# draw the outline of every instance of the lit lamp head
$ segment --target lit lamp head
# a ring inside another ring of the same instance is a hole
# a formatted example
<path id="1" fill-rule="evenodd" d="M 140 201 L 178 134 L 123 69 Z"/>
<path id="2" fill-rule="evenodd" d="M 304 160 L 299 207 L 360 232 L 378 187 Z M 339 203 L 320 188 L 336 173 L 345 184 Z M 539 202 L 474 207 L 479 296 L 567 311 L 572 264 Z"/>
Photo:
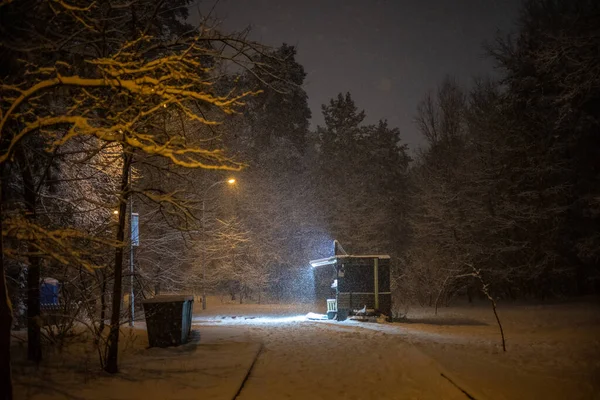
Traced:
<path id="1" fill-rule="evenodd" d="M 233 178 L 231 178 L 227 180 L 227 183 L 231 185 L 235 184 L 236 182 L 237 181 Z"/>
<path id="2" fill-rule="evenodd" d="M 118 210 L 114 210 L 113 213 L 114 215 L 118 215 L 119 213 L 119 211 Z"/>

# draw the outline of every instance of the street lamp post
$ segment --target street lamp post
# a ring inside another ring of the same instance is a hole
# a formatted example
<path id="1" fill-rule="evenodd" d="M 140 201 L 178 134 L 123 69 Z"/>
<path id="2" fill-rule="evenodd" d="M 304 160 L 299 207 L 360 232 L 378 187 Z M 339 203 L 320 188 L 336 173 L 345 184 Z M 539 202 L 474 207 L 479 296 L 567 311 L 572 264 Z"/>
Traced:
<path id="1" fill-rule="evenodd" d="M 219 184 L 226 183 L 232 185 L 236 183 L 236 180 L 233 178 L 228 178 L 230 179 L 215 182 L 207 188 L 204 192 L 202 197 L 201 218 L 201 234 L 202 239 L 204 238 L 205 224 L 205 204 L 206 196 L 210 189 L 214 187 Z M 200 257 L 201 257 L 202 271 L 202 310 L 206 310 L 206 263 L 204 257 L 204 253 L 205 249 L 202 249 Z"/>
<path id="2" fill-rule="evenodd" d="M 130 305 L 129 326 L 133 327 L 135 318 L 135 306 L 134 283 L 134 247 L 139 246 L 139 214 L 133 212 L 133 193 L 129 197 L 130 244 L 130 296 L 129 301 Z M 129 180 L 130 190 L 132 187 L 132 171 L 130 165 Z"/>

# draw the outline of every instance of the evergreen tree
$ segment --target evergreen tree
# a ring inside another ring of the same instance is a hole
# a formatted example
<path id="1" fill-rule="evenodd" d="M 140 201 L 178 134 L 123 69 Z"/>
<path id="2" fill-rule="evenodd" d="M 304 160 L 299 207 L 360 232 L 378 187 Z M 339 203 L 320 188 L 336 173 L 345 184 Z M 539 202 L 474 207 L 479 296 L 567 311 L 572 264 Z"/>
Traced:
<path id="1" fill-rule="evenodd" d="M 365 116 L 364 111 L 359 111 L 349 93 L 339 95 L 322 108 L 326 126 L 318 128 L 320 140 L 319 185 L 315 190 L 327 217 L 327 225 L 333 238 L 337 239 L 354 252 L 364 251 L 369 252 L 376 251 L 395 252 L 396 246 L 401 240 L 399 233 L 402 229 L 403 205 L 405 201 L 405 175 L 410 159 L 407 154 L 407 147 L 400 142 L 400 132 L 396 129 L 390 129 L 384 120 L 375 125 L 362 126 Z"/>
<path id="2" fill-rule="evenodd" d="M 255 156 L 269 154 L 266 150 L 274 146 L 281 146 L 283 142 L 290 153 L 303 154 L 306 147 L 306 140 L 311 112 L 308 106 L 306 93 L 302 87 L 306 74 L 303 67 L 296 60 L 296 48 L 284 43 L 281 47 L 269 53 L 263 55 L 258 62 L 259 66 L 247 73 L 248 84 L 251 89 L 263 91 L 250 101 L 246 112 L 250 125 Z"/>
<path id="3" fill-rule="evenodd" d="M 322 111 L 325 123 L 325 127 L 318 127 L 318 131 L 321 143 L 321 154 L 327 156 L 322 159 L 326 162 L 333 163 L 337 161 L 347 160 L 345 152 L 357 147 L 360 143 L 361 131 L 360 126 L 365 118 L 365 114 L 364 110 L 359 111 L 354 102 L 349 91 L 344 95 L 340 92 L 335 99 L 331 99 L 328 105 L 322 105 Z"/>
<path id="4" fill-rule="evenodd" d="M 507 158 L 522 201 L 526 201 L 536 218 L 529 221 L 531 240 L 539 250 L 538 264 L 543 276 L 555 283 L 546 285 L 556 291 L 575 290 L 580 293 L 585 292 L 600 275 L 600 237 L 599 233 L 600 219 L 600 170 L 598 161 L 600 157 L 600 85 L 598 49 L 600 45 L 598 30 L 600 23 L 600 3 L 590 0 L 529 0 L 524 3 L 519 22 L 519 31 L 514 42 L 502 39 L 492 53 L 505 75 L 502 82 L 508 88 L 503 99 L 507 112 L 511 153 Z M 567 281 L 574 283 L 567 289 Z"/>

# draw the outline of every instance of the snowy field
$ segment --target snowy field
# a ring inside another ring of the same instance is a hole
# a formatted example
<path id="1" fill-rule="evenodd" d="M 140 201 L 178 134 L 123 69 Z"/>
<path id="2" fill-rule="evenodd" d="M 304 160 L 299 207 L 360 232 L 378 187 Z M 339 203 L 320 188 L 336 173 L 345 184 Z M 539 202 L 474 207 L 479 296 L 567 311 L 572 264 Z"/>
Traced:
<path id="1" fill-rule="evenodd" d="M 305 319 L 302 306 L 298 310 L 288 307 L 266 306 L 214 307 L 196 317 L 195 326 L 199 327 L 206 342 L 235 341 L 262 342 L 263 348 L 239 397 L 243 399 L 465 399 L 464 394 L 441 375 L 437 363 L 410 344 L 381 332 L 366 330 L 351 325 L 325 321 L 313 321 Z"/>
<path id="2" fill-rule="evenodd" d="M 38 369 L 24 362 L 24 346 L 14 340 L 16 399 L 233 399 L 243 383 L 238 399 L 467 399 L 466 392 L 475 399 L 600 399 L 600 304 L 591 301 L 539 306 L 523 305 L 499 306 L 499 312 L 507 337 L 507 353 L 502 352 L 498 330 L 491 310 L 484 305 L 471 306 L 464 304 L 440 309 L 437 316 L 428 308 L 409 308 L 407 322 L 389 324 L 308 320 L 305 314 L 316 309 L 311 305 L 288 305 L 224 304 L 217 298 L 209 298 L 208 309 L 203 313 L 197 301 L 193 324 L 194 340 L 183 347 L 165 349 L 148 349 L 144 323 L 137 323 L 134 330 L 125 329 L 121 347 L 121 374 L 110 377 L 98 371 L 97 356 L 88 342 L 76 342 L 61 351 L 53 350 Z"/>
<path id="3" fill-rule="evenodd" d="M 507 340 L 507 353 L 502 352 L 498 328 L 491 310 L 485 303 L 478 307 L 460 306 L 440 309 L 436 318 L 432 311 L 415 309 L 408 316 L 418 323 L 402 324 L 403 337 L 434 358 L 455 376 L 467 383 L 481 398 L 496 399 L 600 399 L 600 303 L 596 300 L 566 304 L 501 306 L 498 310 Z"/>
<path id="4" fill-rule="evenodd" d="M 453 398 L 456 389 L 439 376 L 442 372 L 473 397 L 480 399 L 600 399 L 600 305 L 597 300 L 545 305 L 500 305 L 498 310 L 507 337 L 507 353 L 502 352 L 499 332 L 492 312 L 486 303 L 479 305 L 458 304 L 447 308 L 440 308 L 436 317 L 432 308 L 410 307 L 405 323 L 381 324 L 353 322 L 308 321 L 303 317 L 311 306 L 283 306 L 222 304 L 214 299 L 204 313 L 197 313 L 194 324 L 210 339 L 262 341 L 264 348 L 242 392 L 241 398 L 254 399 L 267 394 L 276 398 L 421 398 Z M 457 398 L 468 398 L 463 393 Z"/>
<path id="5" fill-rule="evenodd" d="M 199 344 L 199 333 L 195 332 L 191 342 L 183 346 L 166 348 L 149 348 L 144 323 L 138 323 L 136 329 L 124 328 L 120 343 L 119 374 L 109 375 L 100 370 L 96 350 L 89 342 L 74 341 L 61 351 L 46 351 L 44 362 L 38 368 L 25 362 L 25 350 L 17 348 L 14 352 L 13 377 L 16 399 L 64 399 L 125 400 L 129 399 L 162 400 L 166 399 L 181 400 L 204 399 L 227 400 L 234 398 L 260 348 L 260 344 L 252 342 L 239 342 Z"/>

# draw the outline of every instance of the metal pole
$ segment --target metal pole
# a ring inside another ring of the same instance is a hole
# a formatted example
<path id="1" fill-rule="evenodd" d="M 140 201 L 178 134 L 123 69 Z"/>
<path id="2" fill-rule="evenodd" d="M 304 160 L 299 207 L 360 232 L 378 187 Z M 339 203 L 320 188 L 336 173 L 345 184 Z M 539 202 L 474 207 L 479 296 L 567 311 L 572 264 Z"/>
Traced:
<path id="1" fill-rule="evenodd" d="M 374 258 L 374 281 L 375 309 L 379 309 L 379 291 L 378 270 L 378 258 Z"/>
<path id="2" fill-rule="evenodd" d="M 130 165 L 129 178 L 129 185 L 130 195 L 129 199 L 130 207 L 129 213 L 130 221 L 130 315 L 129 326 L 132 327 L 134 326 L 135 311 L 134 310 L 134 263 L 133 228 L 133 196 L 131 193 L 131 186 L 132 182 L 131 173 L 131 167 Z"/>
<path id="3" fill-rule="evenodd" d="M 205 273 L 206 271 L 205 252 L 206 250 L 204 240 L 205 236 L 205 201 L 207 193 L 214 187 L 218 184 L 227 183 L 227 180 L 215 182 L 208 187 L 204 192 L 202 197 L 201 220 L 201 239 L 203 247 L 200 256 L 200 260 L 202 267 L 202 309 L 205 310 L 206 308 L 206 277 Z M 235 183 L 234 179 L 231 183 Z"/>
<path id="4" fill-rule="evenodd" d="M 200 256 L 202 265 L 202 310 L 206 310 L 206 276 L 205 278 L 206 267 L 204 257 L 205 248 L 204 237 L 204 229 L 205 207 L 205 201 L 204 196 L 202 201 L 201 216 L 201 234 L 202 248 Z"/>

